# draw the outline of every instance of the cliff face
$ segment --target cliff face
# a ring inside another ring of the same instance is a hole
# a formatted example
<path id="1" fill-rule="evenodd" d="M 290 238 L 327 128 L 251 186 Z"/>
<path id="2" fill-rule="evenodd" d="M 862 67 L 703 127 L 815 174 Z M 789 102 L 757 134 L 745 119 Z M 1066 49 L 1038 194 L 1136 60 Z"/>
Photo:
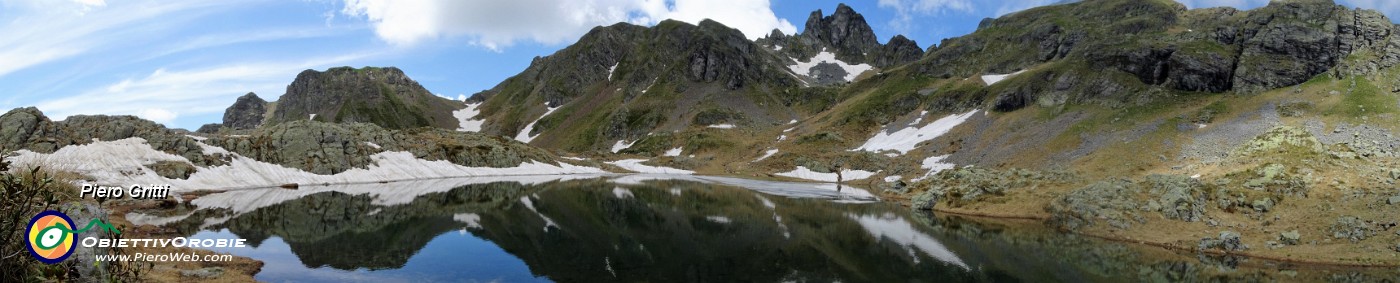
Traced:
<path id="1" fill-rule="evenodd" d="M 434 95 L 396 68 L 362 68 L 338 67 L 322 72 L 311 70 L 303 71 L 287 88 L 287 92 L 278 100 L 276 109 L 267 121 L 269 125 L 304 119 L 341 123 L 363 122 L 376 124 L 386 128 L 397 129 L 420 127 L 457 128 L 457 122 L 451 115 L 452 111 L 462 108 L 461 104 Z"/>
<path id="2" fill-rule="evenodd" d="M 256 128 L 262 124 L 268 107 L 268 102 L 262 99 L 252 92 L 238 98 L 233 105 L 227 108 L 223 116 L 223 126 L 234 129 L 251 129 Z"/>

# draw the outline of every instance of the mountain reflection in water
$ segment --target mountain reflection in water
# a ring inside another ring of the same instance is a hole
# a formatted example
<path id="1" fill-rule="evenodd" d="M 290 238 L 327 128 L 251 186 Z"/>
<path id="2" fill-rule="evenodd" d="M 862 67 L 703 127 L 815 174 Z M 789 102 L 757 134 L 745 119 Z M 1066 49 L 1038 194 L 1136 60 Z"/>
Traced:
<path id="1" fill-rule="evenodd" d="M 989 224 L 911 212 L 906 208 L 878 201 L 864 189 L 847 187 L 839 192 L 830 184 L 768 182 L 720 177 L 629 175 L 625 176 L 541 176 L 517 178 L 440 179 L 406 182 L 308 187 L 297 190 L 275 188 L 221 192 L 199 197 L 188 210 L 171 216 L 127 215 L 136 224 L 162 224 L 198 238 L 244 238 L 255 247 L 216 249 L 264 261 L 266 265 L 256 278 L 267 281 L 405 281 L 720 282 L 951 282 L 1179 280 L 1266 279 L 1298 274 L 1287 266 L 1241 267 L 1237 259 L 1203 260 L 1056 233 L 1034 224 Z M 1374 276 L 1364 272 L 1336 272 L 1348 276 Z M 1334 273 L 1303 271 L 1306 276 L 1320 276 Z"/>

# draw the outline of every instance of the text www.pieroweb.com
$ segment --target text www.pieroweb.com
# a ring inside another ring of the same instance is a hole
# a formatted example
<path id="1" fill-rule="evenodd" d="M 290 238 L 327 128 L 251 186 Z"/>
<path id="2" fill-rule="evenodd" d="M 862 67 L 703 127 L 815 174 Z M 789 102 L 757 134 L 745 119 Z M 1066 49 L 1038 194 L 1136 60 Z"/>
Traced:
<path id="1" fill-rule="evenodd" d="M 99 262 L 191 262 L 199 261 L 206 262 L 217 262 L 232 261 L 234 256 L 225 254 L 208 254 L 204 255 L 193 253 L 155 253 L 149 254 L 145 253 L 123 254 L 95 255 L 95 260 Z"/>

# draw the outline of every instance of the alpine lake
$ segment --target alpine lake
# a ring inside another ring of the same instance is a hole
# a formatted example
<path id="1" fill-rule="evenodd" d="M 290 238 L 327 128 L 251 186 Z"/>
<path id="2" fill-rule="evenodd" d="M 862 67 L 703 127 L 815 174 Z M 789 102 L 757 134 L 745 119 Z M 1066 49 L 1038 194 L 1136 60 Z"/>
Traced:
<path id="1" fill-rule="evenodd" d="M 772 182 L 722 177 L 661 175 L 568 175 L 559 176 L 441 179 L 384 183 L 231 190 L 200 196 L 184 208 L 165 216 L 130 214 L 127 219 L 147 219 L 147 223 L 173 228 L 188 237 L 220 239 L 245 238 L 249 247 L 211 249 L 263 261 L 265 265 L 256 278 L 263 281 L 380 282 L 1033 282 L 1259 282 L 1285 281 L 1364 282 L 1395 280 L 1400 270 L 1313 266 L 1167 250 L 1149 246 L 1109 241 L 1052 230 L 1037 221 L 1001 220 L 918 212 L 894 203 L 882 202 L 867 189 L 832 184 Z"/>

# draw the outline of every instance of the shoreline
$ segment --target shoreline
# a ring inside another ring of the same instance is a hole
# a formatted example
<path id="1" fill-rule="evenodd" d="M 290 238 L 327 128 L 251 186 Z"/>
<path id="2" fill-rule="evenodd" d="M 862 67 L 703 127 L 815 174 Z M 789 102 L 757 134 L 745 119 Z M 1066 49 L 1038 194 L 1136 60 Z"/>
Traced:
<path id="1" fill-rule="evenodd" d="M 1105 235 L 1095 233 L 1076 231 L 1068 231 L 1061 229 L 1056 229 L 1063 233 L 1067 233 L 1116 242 L 1133 244 L 1158 248 L 1173 252 L 1189 252 L 1202 253 L 1220 256 L 1237 256 L 1255 259 L 1259 259 L 1281 263 L 1315 267 L 1352 268 L 1363 268 L 1367 269 L 1400 267 L 1400 263 L 1354 263 L 1326 260 L 1292 258 L 1264 255 L 1252 252 L 1240 251 L 1228 251 L 1217 249 L 1200 250 L 1194 247 L 1185 247 L 1172 243 L 1151 241 L 1119 236 Z M 1046 216 L 1020 215 L 1000 215 L 992 213 L 985 213 L 955 210 L 936 207 L 932 211 L 949 215 L 997 220 L 1029 221 L 1033 220 L 1042 221 L 1050 218 Z M 900 206 L 912 209 L 907 200 L 901 200 L 892 198 L 887 201 L 897 202 Z M 1045 225 L 1043 222 L 1036 225 Z M 1047 226 L 1048 229 L 1055 229 Z"/>

